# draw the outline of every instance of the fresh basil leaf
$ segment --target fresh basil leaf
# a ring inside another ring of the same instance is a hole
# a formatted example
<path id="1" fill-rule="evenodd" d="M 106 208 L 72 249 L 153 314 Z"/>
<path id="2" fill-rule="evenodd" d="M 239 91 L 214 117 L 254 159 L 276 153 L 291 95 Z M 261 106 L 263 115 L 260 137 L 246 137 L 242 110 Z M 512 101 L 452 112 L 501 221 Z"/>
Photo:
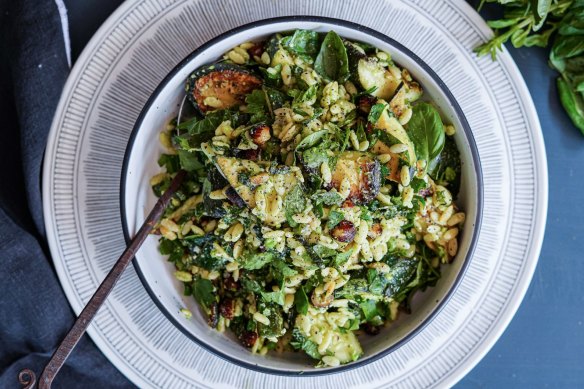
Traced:
<path id="1" fill-rule="evenodd" d="M 542 27 L 549 12 L 551 4 L 551 0 L 530 0 L 530 3 L 534 17 L 535 21 L 535 25 L 533 27 L 533 31 L 537 31 Z"/>
<path id="2" fill-rule="evenodd" d="M 367 273 L 367 277 L 369 286 L 369 291 L 373 294 L 382 294 L 384 290 L 385 286 L 385 280 L 381 274 L 377 270 L 373 269 L 369 269 Z"/>
<path id="3" fill-rule="evenodd" d="M 260 294 L 262 292 L 262 288 L 258 282 L 254 280 L 250 279 L 246 277 L 241 277 L 240 280 L 244 290 L 248 292 L 252 292 L 256 294 Z"/>
<path id="4" fill-rule="evenodd" d="M 316 84 L 309 86 L 303 93 L 297 95 L 297 101 L 294 101 L 300 104 L 315 100 L 317 94 L 318 88 Z"/>
<path id="5" fill-rule="evenodd" d="M 282 311 L 277 305 L 272 302 L 266 302 L 263 298 L 258 304 L 257 310 L 265 315 L 269 320 L 269 324 L 257 323 L 258 334 L 263 337 L 268 337 L 281 336 L 284 322 L 283 318 Z M 281 293 L 283 296 L 283 290 Z"/>
<path id="6" fill-rule="evenodd" d="M 448 183 L 448 188 L 455 199 L 460 189 L 460 182 L 462 169 L 462 165 L 460 159 L 460 153 L 453 138 L 449 136 L 444 144 L 442 151 L 439 156 L 432 161 L 428 167 L 428 173 L 434 181 L 442 183 Z"/>
<path id="7" fill-rule="evenodd" d="M 584 53 L 584 38 L 581 36 L 559 36 L 556 40 L 552 49 L 555 57 L 560 58 L 568 58 L 575 57 L 583 53 Z"/>
<path id="8" fill-rule="evenodd" d="M 295 151 L 300 151 L 305 150 L 314 146 L 328 133 L 328 130 L 324 129 L 325 130 L 320 130 L 313 133 L 305 137 L 296 147 Z"/>
<path id="9" fill-rule="evenodd" d="M 406 126 L 410 137 L 414 145 L 417 158 L 427 161 L 427 165 L 440 154 L 444 146 L 445 138 L 445 133 L 443 123 L 437 110 L 431 105 L 427 103 L 420 103 L 413 106 L 413 111 L 411 119 Z"/>
<path id="10" fill-rule="evenodd" d="M 343 82 L 347 80 L 349 76 L 348 58 L 346 49 L 341 39 L 337 33 L 333 31 L 328 32 L 323 41 L 319 52 L 314 63 L 314 67 L 315 71 L 328 81 L 334 81 Z"/>
<path id="11" fill-rule="evenodd" d="M 584 99 L 580 94 L 580 96 L 573 90 L 568 82 L 562 77 L 558 77 L 557 84 L 558 91 L 562 105 L 575 126 L 584 134 Z"/>
<path id="12" fill-rule="evenodd" d="M 308 313 L 309 303 L 308 298 L 303 286 L 301 286 L 296 292 L 294 298 L 294 303 L 296 310 L 299 314 L 305 315 Z"/>
<path id="13" fill-rule="evenodd" d="M 263 89 L 267 97 L 268 108 L 271 116 L 273 117 L 273 111 L 282 107 L 283 107 L 285 103 L 289 100 L 283 92 L 279 90 L 264 86 Z"/>
<path id="14" fill-rule="evenodd" d="M 515 25 L 520 19 L 521 18 L 513 18 L 511 19 L 507 19 L 493 20 L 487 21 L 487 24 L 492 28 L 496 29 L 508 27 Z"/>
<path id="15" fill-rule="evenodd" d="M 317 344 L 310 340 L 306 340 L 302 346 L 302 350 L 308 355 L 314 359 L 320 359 L 321 357 L 320 353 L 318 352 L 318 348 Z"/>
<path id="16" fill-rule="evenodd" d="M 285 47 L 294 53 L 299 54 L 303 54 L 311 56 L 316 54 L 318 50 L 319 37 L 316 31 L 297 29 L 291 37 L 284 42 L 283 42 Z"/>
<path id="17" fill-rule="evenodd" d="M 177 130 L 186 130 L 185 134 L 178 135 L 173 138 L 174 142 L 182 149 L 187 150 L 200 147 L 201 143 L 209 140 L 214 136 L 216 128 L 225 120 L 239 120 L 239 116 L 225 110 L 211 111 L 202 119 L 194 118 L 188 121 L 181 123 L 177 126 Z M 237 125 L 233 121 L 232 125 Z"/>

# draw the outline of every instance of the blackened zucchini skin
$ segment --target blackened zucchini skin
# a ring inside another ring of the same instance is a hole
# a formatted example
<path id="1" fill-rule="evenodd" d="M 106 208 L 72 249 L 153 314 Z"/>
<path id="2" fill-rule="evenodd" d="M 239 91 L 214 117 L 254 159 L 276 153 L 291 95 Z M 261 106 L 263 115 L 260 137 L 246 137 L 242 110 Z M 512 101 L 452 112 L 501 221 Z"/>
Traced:
<path id="1" fill-rule="evenodd" d="M 335 168 L 332 172 L 332 180 L 330 185 L 340 191 L 342 182 L 346 178 L 350 184 L 350 193 L 347 199 L 356 204 L 364 204 L 370 202 L 376 197 L 380 190 L 381 184 L 381 166 L 378 160 L 366 153 L 356 152 L 344 152 L 339 155 Z"/>
<path id="2" fill-rule="evenodd" d="M 186 85 L 185 89 L 189 100 L 198 111 L 204 115 L 208 112 L 219 109 L 228 109 L 244 103 L 245 96 L 254 90 L 260 88 L 262 84 L 262 79 L 243 67 L 227 62 L 219 62 L 210 65 L 206 65 L 194 71 L 187 79 Z"/>
<path id="3" fill-rule="evenodd" d="M 349 60 L 350 80 L 358 85 L 359 80 L 357 75 L 359 70 L 357 69 L 359 60 L 366 57 L 365 51 L 359 46 L 354 43 L 345 40 L 344 42 L 343 42 L 347 51 L 348 59 Z"/>

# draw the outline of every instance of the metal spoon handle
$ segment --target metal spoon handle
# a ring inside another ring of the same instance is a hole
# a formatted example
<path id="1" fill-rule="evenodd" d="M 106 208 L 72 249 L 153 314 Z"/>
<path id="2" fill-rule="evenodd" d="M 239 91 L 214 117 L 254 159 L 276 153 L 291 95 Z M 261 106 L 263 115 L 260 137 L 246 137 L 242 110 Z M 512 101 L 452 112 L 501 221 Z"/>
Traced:
<path id="1" fill-rule="evenodd" d="M 173 195 L 180 186 L 186 174 L 185 170 L 180 170 L 173 179 L 169 187 L 157 202 L 135 236 L 115 264 L 84 308 L 72 327 L 52 356 L 41 375 L 38 384 L 38 389 L 46 389 L 50 388 L 53 380 L 99 310 L 135 254 L 161 217 Z M 36 380 L 35 373 L 29 369 L 24 369 L 18 374 L 19 382 L 27 389 L 32 388 Z"/>

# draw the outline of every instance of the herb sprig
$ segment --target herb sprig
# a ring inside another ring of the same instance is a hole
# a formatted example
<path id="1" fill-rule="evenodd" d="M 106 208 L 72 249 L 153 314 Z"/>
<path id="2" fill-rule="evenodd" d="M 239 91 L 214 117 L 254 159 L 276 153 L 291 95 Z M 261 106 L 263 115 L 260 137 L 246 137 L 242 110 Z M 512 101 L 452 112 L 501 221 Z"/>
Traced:
<path id="1" fill-rule="evenodd" d="M 509 41 L 515 48 L 537 46 L 546 48 L 553 39 L 550 55 L 550 65 L 561 74 L 557 80 L 558 93 L 563 107 L 575 126 L 584 134 L 584 0 L 482 0 L 479 9 L 486 3 L 497 3 L 504 7 L 504 16 L 500 19 L 487 21 L 488 25 L 495 30 L 495 36 L 487 42 L 475 48 L 475 52 L 480 56 L 490 54 L 494 61 L 498 52 L 502 50 L 502 45 Z"/>

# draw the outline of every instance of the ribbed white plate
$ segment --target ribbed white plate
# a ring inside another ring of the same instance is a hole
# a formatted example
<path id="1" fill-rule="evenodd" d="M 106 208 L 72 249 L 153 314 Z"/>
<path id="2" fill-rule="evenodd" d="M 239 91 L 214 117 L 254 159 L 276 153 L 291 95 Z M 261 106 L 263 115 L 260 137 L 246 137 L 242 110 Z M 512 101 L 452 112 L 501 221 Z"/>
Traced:
<path id="1" fill-rule="evenodd" d="M 120 371 L 140 387 L 228 387 L 269 388 L 420 387 L 454 384 L 480 360 L 502 333 L 521 302 L 536 265 L 542 241 L 547 207 L 547 171 L 544 146 L 537 114 L 522 77 L 508 53 L 501 54 L 497 62 L 475 56 L 471 49 L 491 35 L 488 27 L 465 2 L 452 0 L 355 0 L 339 1 L 313 0 L 135 1 L 124 3 L 98 31 L 79 58 L 67 82 L 58 107 L 46 151 L 43 180 L 44 214 L 51 252 L 60 280 L 72 307 L 78 314 L 125 246 L 119 207 L 120 174 L 127 141 L 137 116 L 152 91 L 172 67 L 202 43 L 224 31 L 255 20 L 284 15 L 320 15 L 349 20 L 373 28 L 404 44 L 433 68 L 454 94 L 468 119 L 477 142 L 484 175 L 484 217 L 477 248 L 459 287 L 435 319 L 410 341 L 386 357 L 367 366 L 331 376 L 306 378 L 274 376 L 253 372 L 224 361 L 195 345 L 170 323 L 150 299 L 132 268 L 128 269 L 88 331 L 95 343 Z"/>

